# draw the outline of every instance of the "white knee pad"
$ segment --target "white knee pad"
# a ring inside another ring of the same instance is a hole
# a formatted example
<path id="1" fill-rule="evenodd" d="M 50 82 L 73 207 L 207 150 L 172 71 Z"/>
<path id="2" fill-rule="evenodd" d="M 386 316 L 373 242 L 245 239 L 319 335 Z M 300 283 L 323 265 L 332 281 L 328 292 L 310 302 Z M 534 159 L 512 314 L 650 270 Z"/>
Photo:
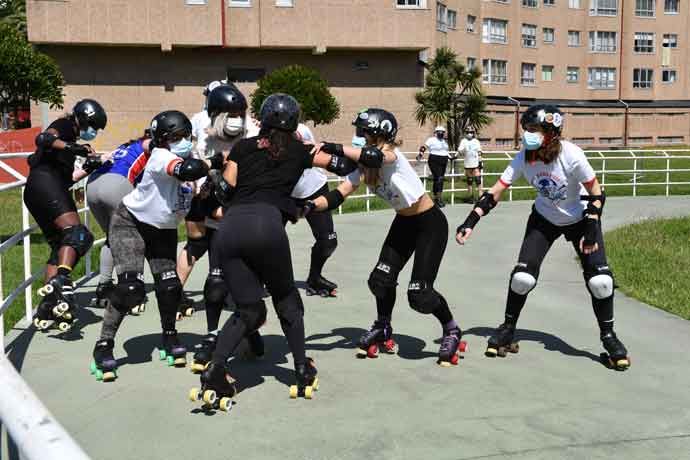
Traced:
<path id="1" fill-rule="evenodd" d="M 537 281 L 532 275 L 526 272 L 518 271 L 513 274 L 511 278 L 510 289 L 514 292 L 520 295 L 525 295 L 529 293 L 535 286 Z"/>
<path id="2" fill-rule="evenodd" d="M 605 299 L 609 297 L 613 294 L 613 280 L 611 276 L 604 274 L 594 276 L 588 280 L 587 284 L 590 291 L 593 296 L 597 299 Z"/>

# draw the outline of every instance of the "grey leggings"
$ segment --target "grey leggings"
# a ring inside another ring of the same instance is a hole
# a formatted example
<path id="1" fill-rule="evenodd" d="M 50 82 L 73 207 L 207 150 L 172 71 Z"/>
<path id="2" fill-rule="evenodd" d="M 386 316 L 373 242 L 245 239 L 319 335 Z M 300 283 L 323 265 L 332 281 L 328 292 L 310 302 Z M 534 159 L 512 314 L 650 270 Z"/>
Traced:
<path id="1" fill-rule="evenodd" d="M 134 189 L 129 180 L 120 174 L 111 173 L 107 173 L 97 177 L 89 182 L 87 188 L 87 201 L 90 208 L 97 221 L 107 235 L 109 232 L 110 222 L 111 218 L 117 207 L 124 197 Z M 112 281 L 113 261 L 111 250 L 108 241 L 101 247 L 100 256 L 100 272 L 99 283 L 104 283 Z"/>

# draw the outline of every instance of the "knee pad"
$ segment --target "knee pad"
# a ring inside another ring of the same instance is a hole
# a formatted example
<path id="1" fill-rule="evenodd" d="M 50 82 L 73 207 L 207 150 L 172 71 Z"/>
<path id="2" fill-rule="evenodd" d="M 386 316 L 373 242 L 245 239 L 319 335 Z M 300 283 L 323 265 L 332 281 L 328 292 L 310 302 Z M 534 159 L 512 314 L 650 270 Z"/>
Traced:
<path id="1" fill-rule="evenodd" d="M 320 255 L 325 259 L 329 258 L 335 251 L 338 245 L 336 232 L 331 232 L 324 236 L 323 238 L 320 234 L 311 250 Z"/>
<path id="2" fill-rule="evenodd" d="M 418 281 L 414 280 L 409 283 L 407 294 L 410 307 L 417 312 L 424 314 L 430 314 L 437 310 L 442 303 L 442 297 L 438 292 L 433 289 L 432 284 L 425 281 Z"/>
<path id="3" fill-rule="evenodd" d="M 296 289 L 292 289 L 290 293 L 278 302 L 274 302 L 274 306 L 281 323 L 287 324 L 288 326 L 299 320 L 303 317 L 304 309 L 301 297 Z"/>
<path id="4" fill-rule="evenodd" d="M 111 294 L 111 302 L 114 308 L 123 313 L 128 313 L 132 308 L 145 302 L 146 296 L 143 273 L 133 272 L 126 272 L 118 275 L 118 282 Z"/>
<path id="5" fill-rule="evenodd" d="M 227 294 L 227 287 L 221 271 L 220 269 L 215 269 L 210 273 L 206 279 L 204 287 L 204 298 L 207 304 L 219 304 L 223 303 Z"/>
<path id="6" fill-rule="evenodd" d="M 247 332 L 253 332 L 257 330 L 266 322 L 267 314 L 267 310 L 264 301 L 259 301 L 259 302 L 248 304 L 242 304 L 238 305 L 234 314 L 232 315 L 237 317 L 243 321 L 247 328 Z"/>
<path id="7" fill-rule="evenodd" d="M 536 286 L 537 280 L 535 276 L 529 271 L 527 265 L 523 263 L 519 263 L 514 269 L 511 274 L 510 289 L 517 294 L 522 295 L 526 295 Z"/>
<path id="8" fill-rule="evenodd" d="M 72 247 L 80 257 L 84 256 L 92 246 L 94 238 L 91 232 L 84 225 L 80 224 L 78 225 L 72 226 L 62 229 L 61 245 Z"/>
<path id="9" fill-rule="evenodd" d="M 397 280 L 402 264 L 396 261 L 390 262 L 391 257 L 382 257 L 382 259 L 378 261 L 368 280 L 368 285 L 373 295 L 378 298 L 382 298 L 386 296 L 391 289 L 395 289 L 397 285 Z"/>
<path id="10" fill-rule="evenodd" d="M 598 267 L 592 272 L 585 273 L 585 278 L 588 290 L 595 299 L 606 299 L 612 296 L 614 292 L 614 282 L 613 275 L 608 266 L 604 266 L 602 267 Z"/>
<path id="11" fill-rule="evenodd" d="M 479 186 L 481 183 L 481 176 L 474 176 L 474 181 L 475 185 Z"/>
<path id="12" fill-rule="evenodd" d="M 192 264 L 192 256 L 195 260 L 199 260 L 207 251 L 209 247 L 209 243 L 208 239 L 205 235 L 204 237 L 197 239 L 188 238 L 185 248 L 187 251 L 187 258 L 190 265 Z"/>
<path id="13" fill-rule="evenodd" d="M 159 305 L 159 309 L 170 309 L 175 311 L 181 299 L 182 299 L 183 287 L 175 271 L 171 270 L 154 275 L 155 291 Z"/>

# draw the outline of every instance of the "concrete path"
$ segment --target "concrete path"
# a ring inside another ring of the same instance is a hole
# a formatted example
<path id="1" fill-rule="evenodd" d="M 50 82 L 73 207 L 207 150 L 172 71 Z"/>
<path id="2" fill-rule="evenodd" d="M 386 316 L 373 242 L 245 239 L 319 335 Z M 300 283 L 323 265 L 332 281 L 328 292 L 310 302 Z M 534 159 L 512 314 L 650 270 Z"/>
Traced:
<path id="1" fill-rule="evenodd" d="M 481 223 L 469 246 L 462 249 L 450 241 L 436 286 L 447 298 L 469 342 L 469 353 L 459 366 L 447 370 L 435 364 L 440 328 L 432 317 L 420 316 L 407 306 L 403 287 L 409 278 L 410 266 L 403 273 L 393 323 L 401 354 L 373 360 L 355 360 L 353 343 L 375 318 L 375 304 L 365 284 L 394 213 L 390 210 L 336 218 L 340 246 L 324 272 L 341 285 L 338 299 L 305 297 L 308 354 L 317 362 L 322 386 L 313 401 L 288 399 L 288 385 L 293 382 L 291 358 L 272 309 L 264 331 L 268 352 L 263 361 L 241 361 L 233 368 L 244 388 L 230 414 L 205 414 L 187 400 L 187 391 L 199 381 L 187 369 L 170 369 L 156 358 L 154 349 L 159 339 L 159 318 L 153 297 L 144 316 L 126 318 L 115 346 L 121 365 L 116 383 L 98 383 L 88 372 L 92 348 L 100 328 L 101 309 L 82 311 L 80 331 L 62 336 L 18 329 L 11 335 L 10 356 L 42 401 L 94 459 L 412 459 L 465 459 L 488 458 L 533 459 L 690 459 L 690 323 L 619 294 L 616 300 L 616 330 L 631 352 L 633 367 L 625 374 L 609 370 L 598 362 L 601 349 L 595 320 L 572 249 L 562 240 L 555 245 L 545 263 L 539 285 L 530 296 L 519 325 L 520 353 L 501 360 L 483 357 L 487 336 L 502 320 L 508 277 L 516 258 L 531 203 L 503 204 Z M 690 214 L 690 198 L 609 199 L 604 221 L 607 228 L 646 217 Z M 297 280 L 305 278 L 312 237 L 305 222 L 289 228 Z M 204 312 L 178 324 L 183 340 L 191 348 L 205 330 Z M 199 301 L 207 267 L 205 258 L 187 286 Z M 470 208 L 466 205 L 445 208 L 452 230 L 460 223 Z"/>

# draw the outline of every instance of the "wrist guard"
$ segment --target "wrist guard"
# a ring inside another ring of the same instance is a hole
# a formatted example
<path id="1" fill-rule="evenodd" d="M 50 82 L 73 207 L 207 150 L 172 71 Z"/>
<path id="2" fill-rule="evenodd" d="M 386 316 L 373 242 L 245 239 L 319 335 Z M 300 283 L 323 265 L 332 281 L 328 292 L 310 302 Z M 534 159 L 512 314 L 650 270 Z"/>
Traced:
<path id="1" fill-rule="evenodd" d="M 328 210 L 332 210 L 336 209 L 343 204 L 344 200 L 342 193 L 339 190 L 335 189 L 331 190 L 324 195 L 328 203 Z"/>
<path id="2" fill-rule="evenodd" d="M 479 221 L 481 217 L 476 211 L 472 210 L 465 220 L 461 225 L 456 228 L 456 234 L 460 234 L 464 236 L 467 229 L 473 229 Z"/>

